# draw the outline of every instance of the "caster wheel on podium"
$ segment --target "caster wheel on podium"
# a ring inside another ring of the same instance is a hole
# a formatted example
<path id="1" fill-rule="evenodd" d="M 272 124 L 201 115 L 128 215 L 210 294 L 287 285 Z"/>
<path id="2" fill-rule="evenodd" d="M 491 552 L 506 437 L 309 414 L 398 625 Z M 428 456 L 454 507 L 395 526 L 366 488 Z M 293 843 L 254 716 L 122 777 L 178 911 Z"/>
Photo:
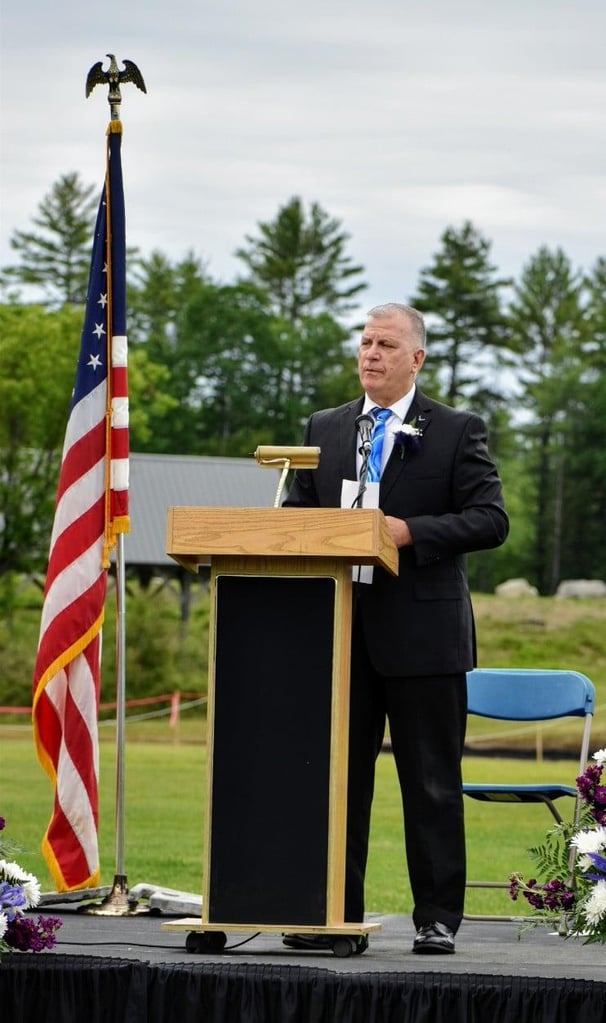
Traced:
<path id="1" fill-rule="evenodd" d="M 211 953 L 219 954 L 224 950 L 227 939 L 226 934 L 218 931 L 206 932 L 201 932 L 191 931 L 186 938 L 185 947 L 187 952 L 200 954 Z"/>
<path id="2" fill-rule="evenodd" d="M 346 958 L 356 953 L 357 949 L 356 943 L 354 939 L 347 937 L 337 937 L 333 943 L 332 949 L 335 956 L 341 958 Z"/>

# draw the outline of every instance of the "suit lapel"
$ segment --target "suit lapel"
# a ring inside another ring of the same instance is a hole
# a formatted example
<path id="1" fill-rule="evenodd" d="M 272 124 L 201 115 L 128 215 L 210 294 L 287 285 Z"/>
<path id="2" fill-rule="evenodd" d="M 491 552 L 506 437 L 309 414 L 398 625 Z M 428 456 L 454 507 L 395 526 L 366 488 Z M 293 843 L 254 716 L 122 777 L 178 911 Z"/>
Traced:
<path id="1" fill-rule="evenodd" d="M 424 432 L 430 427 L 432 406 L 431 400 L 426 397 L 423 393 L 417 390 L 415 397 L 405 421 L 410 422 L 414 421 L 416 426 Z"/>
<path id="2" fill-rule="evenodd" d="M 339 432 L 338 441 L 338 449 L 340 453 L 340 464 L 338 469 L 341 479 L 356 480 L 356 459 L 358 443 L 358 436 L 355 424 L 356 419 L 361 413 L 365 399 L 361 397 L 345 406 L 339 419 L 338 428 Z"/>
<path id="3" fill-rule="evenodd" d="M 411 456 L 408 452 L 404 452 L 403 457 L 401 451 L 395 443 L 381 479 L 381 491 L 382 497 L 386 496 L 398 480 Z M 405 420 L 406 423 L 412 423 L 425 433 L 431 425 L 431 401 L 417 388 L 415 395 Z"/>

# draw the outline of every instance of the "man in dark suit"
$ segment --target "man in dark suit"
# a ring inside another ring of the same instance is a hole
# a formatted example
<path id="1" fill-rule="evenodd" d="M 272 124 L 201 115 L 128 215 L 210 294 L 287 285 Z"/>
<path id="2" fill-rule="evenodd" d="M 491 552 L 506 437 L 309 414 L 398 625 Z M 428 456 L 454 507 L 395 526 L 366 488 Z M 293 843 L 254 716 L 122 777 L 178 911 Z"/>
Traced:
<path id="1" fill-rule="evenodd" d="M 379 504 L 399 553 L 399 574 L 396 578 L 375 567 L 371 584 L 355 584 L 352 648 L 345 920 L 363 921 L 364 885 L 376 756 L 382 747 L 386 718 L 403 800 L 407 864 L 414 902 L 413 919 L 417 931 L 412 950 L 417 953 L 451 953 L 463 912 L 466 870 L 461 765 L 466 723 L 466 672 L 476 665 L 474 620 L 466 577 L 465 554 L 503 544 L 509 530 L 499 477 L 486 448 L 486 429 L 479 416 L 450 408 L 429 398 L 416 388 L 416 376 L 425 359 L 425 329 L 422 315 L 410 307 L 391 303 L 371 310 L 359 345 L 358 372 L 365 395 L 343 406 L 314 413 L 307 424 L 304 443 L 322 449 L 317 470 L 297 470 L 285 506 L 339 507 L 343 480 L 357 480 L 362 456 L 356 422 L 360 414 L 389 408 L 380 463 Z M 329 939 L 290 935 L 283 940 L 293 948 L 319 948 Z M 360 952 L 367 946 L 366 937 L 357 945 Z"/>

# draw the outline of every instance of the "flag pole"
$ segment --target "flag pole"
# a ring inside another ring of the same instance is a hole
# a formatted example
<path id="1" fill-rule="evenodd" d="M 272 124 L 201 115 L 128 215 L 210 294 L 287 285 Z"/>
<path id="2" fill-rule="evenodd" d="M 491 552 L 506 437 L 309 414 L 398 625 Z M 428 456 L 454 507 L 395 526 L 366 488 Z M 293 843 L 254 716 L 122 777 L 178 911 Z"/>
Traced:
<path id="1" fill-rule="evenodd" d="M 129 890 L 125 862 L 125 738 L 126 682 L 125 661 L 126 637 L 124 534 L 120 532 L 116 538 L 115 560 L 116 580 L 115 658 L 116 678 L 116 782 L 115 805 L 115 874 L 110 892 L 99 904 L 90 906 L 84 911 L 89 915 L 123 916 L 131 913 L 137 907 L 130 904 L 128 897 Z"/>
<path id="2" fill-rule="evenodd" d="M 124 535 L 118 533 L 116 540 L 115 562 L 116 570 L 116 639 L 115 656 L 116 678 L 116 784 L 115 807 L 115 872 L 111 891 L 99 906 L 91 906 L 86 912 L 95 915 L 125 915 L 133 910 L 128 899 L 128 882 L 125 863 L 125 736 L 126 686 L 125 657 L 126 641 Z"/>
<path id="3" fill-rule="evenodd" d="M 117 746 L 116 763 L 116 815 L 115 860 L 116 877 L 113 885 L 120 879 L 126 888 L 125 851 L 125 737 L 126 686 L 125 657 L 126 643 L 125 582 L 124 535 L 122 532 L 117 538 L 116 559 L 116 672 L 117 706 L 116 741 Z"/>
<path id="4" fill-rule="evenodd" d="M 126 641 L 124 527 L 116 529 L 112 520 L 112 544 L 115 548 L 116 607 L 115 630 L 116 718 L 116 781 L 115 804 L 115 873 L 111 891 L 100 905 L 90 907 L 86 912 L 97 915 L 126 915 L 134 910 L 128 899 L 128 882 L 125 863 L 125 751 L 126 683 L 125 659 Z M 109 84 L 108 101 L 110 105 L 110 123 L 107 133 L 121 132 L 120 111 L 121 101 L 120 82 L 132 82 L 145 93 L 146 89 L 143 78 L 138 68 L 132 61 L 124 60 L 125 70 L 120 72 L 114 54 L 107 54 L 110 60 L 109 70 L 104 72 L 101 61 L 94 65 L 88 73 L 86 84 L 87 98 L 97 84 Z M 110 280 L 108 280 L 108 350 L 114 341 L 113 305 Z M 111 265 L 111 188 L 108 197 L 108 265 Z M 108 437 L 111 432 L 111 419 L 114 412 L 114 395 L 108 393 Z M 118 335 L 127 328 L 123 322 L 118 328 Z M 109 509 L 108 519 L 113 520 L 113 510 Z M 114 351 L 108 355 L 114 364 Z M 111 463 L 107 469 L 111 474 L 113 470 Z M 126 461 L 128 465 L 128 451 Z"/>

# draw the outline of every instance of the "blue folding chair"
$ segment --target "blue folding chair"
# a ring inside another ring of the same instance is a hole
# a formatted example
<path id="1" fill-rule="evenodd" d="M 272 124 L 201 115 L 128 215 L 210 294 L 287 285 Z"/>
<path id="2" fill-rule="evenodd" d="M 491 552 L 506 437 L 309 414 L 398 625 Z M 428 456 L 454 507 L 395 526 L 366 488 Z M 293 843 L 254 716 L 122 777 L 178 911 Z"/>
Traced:
<path id="1" fill-rule="evenodd" d="M 531 669 L 477 669 L 468 673 L 468 713 L 486 718 L 516 722 L 545 721 L 559 718 L 576 717 L 584 719 L 579 756 L 579 768 L 575 776 L 584 771 L 588 760 L 591 728 L 595 704 L 595 690 L 592 682 L 584 675 L 576 671 Z M 560 783 L 546 784 L 464 783 L 463 791 L 466 796 L 481 801 L 517 804 L 544 803 L 557 823 L 564 821 L 555 802 L 562 798 L 573 798 L 575 802 L 573 817 L 574 825 L 578 824 L 581 810 L 581 801 L 577 788 Z M 508 888 L 510 882 L 468 881 L 467 886 L 471 888 Z M 512 917 L 483 917 L 473 916 L 466 919 L 512 919 Z"/>

